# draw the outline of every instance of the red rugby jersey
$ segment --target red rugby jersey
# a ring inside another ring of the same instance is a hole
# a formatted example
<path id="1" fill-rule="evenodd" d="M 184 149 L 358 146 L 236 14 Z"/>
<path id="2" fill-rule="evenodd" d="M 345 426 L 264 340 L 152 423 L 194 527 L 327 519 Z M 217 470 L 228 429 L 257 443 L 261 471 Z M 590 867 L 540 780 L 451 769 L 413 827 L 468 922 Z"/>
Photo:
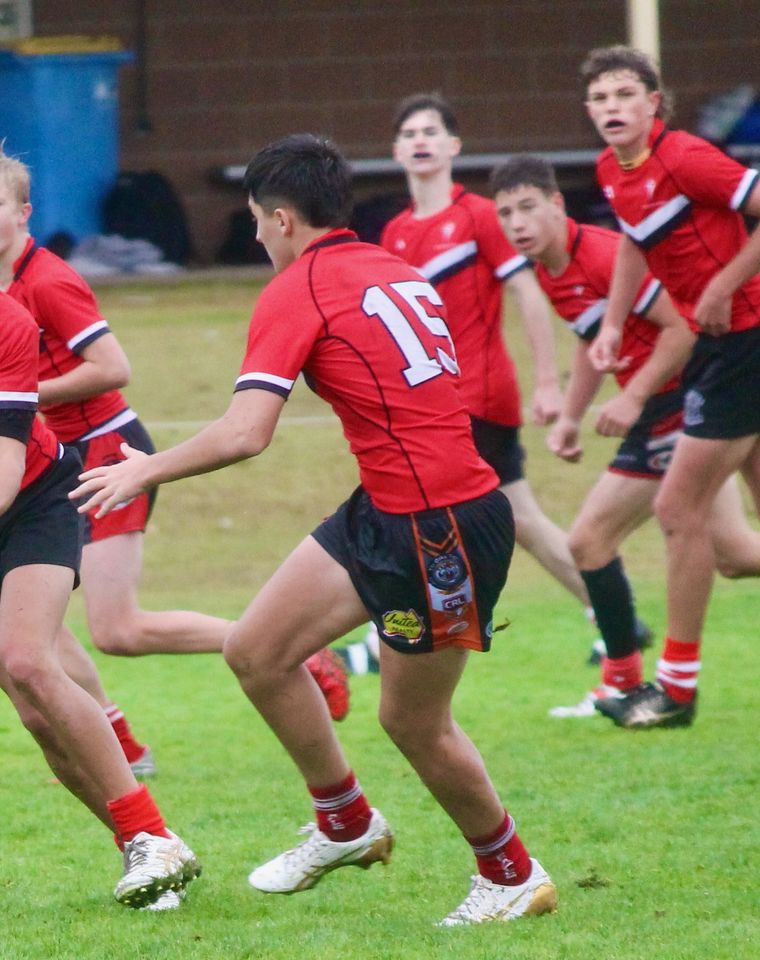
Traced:
<path id="1" fill-rule="evenodd" d="M 471 415 L 502 425 L 517 426 L 521 423 L 520 393 L 514 363 L 506 348 L 502 332 L 502 281 L 530 266 L 529 261 L 509 244 L 502 230 L 492 201 L 467 191 L 459 183 L 453 187 L 450 206 L 431 217 L 415 218 L 412 206 L 387 223 L 381 238 L 384 247 L 419 270 L 439 292 L 444 301 L 461 371 L 462 396 Z"/>
<path id="2" fill-rule="evenodd" d="M 13 435 L 15 430 L 6 434 L 2 427 L 3 419 L 7 422 L 21 412 L 33 413 L 37 410 L 38 388 L 39 333 L 37 326 L 29 312 L 5 294 L 0 293 L 0 434 Z M 59 445 L 53 432 L 35 415 L 26 448 L 26 463 L 21 489 L 26 487 L 41 475 L 44 471 L 58 457 Z"/>
<path id="3" fill-rule="evenodd" d="M 335 409 L 358 465 L 362 484 L 377 507 L 389 513 L 404 513 L 452 504 L 477 497 L 497 487 L 499 481 L 492 469 L 479 458 L 472 440 L 469 418 L 459 392 L 453 346 L 445 323 L 441 300 L 434 288 L 407 265 L 377 246 L 361 243 L 349 230 L 333 230 L 313 243 L 263 290 L 251 319 L 247 350 L 235 389 L 269 389 L 287 398 L 299 373 L 303 371 L 308 384 Z"/>
<path id="4" fill-rule="evenodd" d="M 702 139 L 684 132 L 668 130 L 660 120 L 655 120 L 649 139 L 651 155 L 633 170 L 623 170 L 611 148 L 604 149 L 597 162 L 597 176 L 602 189 L 615 212 L 620 227 L 642 251 L 652 272 L 685 309 L 694 330 L 700 332 L 691 319 L 693 309 L 709 280 L 736 255 L 747 239 L 747 231 L 740 212 L 757 181 L 760 173 L 745 167 Z M 756 275 L 740 288 L 733 296 L 731 330 L 737 331 L 760 325 L 760 275 Z"/>
<path id="5" fill-rule="evenodd" d="M 85 281 L 61 259 L 46 249 L 37 247 L 31 237 L 22 254 L 14 264 L 14 277 L 7 293 L 27 308 L 37 322 L 41 332 L 39 380 L 46 380 L 65 374 L 84 362 L 79 355 L 86 346 L 110 331 L 107 323 L 100 313 L 94 295 Z M 110 390 L 96 396 L 78 401 L 40 406 L 46 421 L 62 441 L 67 442 L 78 439 L 128 408 L 126 401 L 118 390 Z"/>
<path id="6" fill-rule="evenodd" d="M 590 342 L 595 338 L 606 309 L 620 235 L 608 229 L 576 223 L 572 218 L 568 218 L 567 250 L 572 260 L 560 276 L 552 276 L 542 264 L 537 263 L 535 268 L 538 281 L 557 312 L 580 338 Z M 620 354 L 620 358 L 631 358 L 628 367 L 615 373 L 618 384 L 623 387 L 648 359 L 661 329 L 645 317 L 663 287 L 659 281 L 647 274 L 642 284 L 634 306 L 623 327 Z M 657 392 L 666 392 L 675 388 L 680 378 L 674 377 Z"/>

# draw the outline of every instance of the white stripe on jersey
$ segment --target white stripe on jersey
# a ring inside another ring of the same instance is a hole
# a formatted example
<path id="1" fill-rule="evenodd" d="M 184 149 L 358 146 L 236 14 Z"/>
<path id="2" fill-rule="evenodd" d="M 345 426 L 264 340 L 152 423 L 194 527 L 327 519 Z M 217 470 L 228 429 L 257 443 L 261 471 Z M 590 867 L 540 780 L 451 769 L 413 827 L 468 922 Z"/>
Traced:
<path id="1" fill-rule="evenodd" d="M 691 202 L 687 196 L 681 194 L 676 196 L 634 226 L 618 216 L 618 223 L 623 231 L 638 243 L 642 243 L 681 213 Z"/>
<path id="2" fill-rule="evenodd" d="M 79 344 L 91 337 L 93 333 L 100 331 L 108 331 L 108 323 L 104 320 L 100 320 L 90 325 L 70 339 L 67 343 L 68 348 L 73 352 Z"/>
<path id="3" fill-rule="evenodd" d="M 608 305 L 608 300 L 604 298 L 596 301 L 584 310 L 570 325 L 571 329 L 581 337 L 592 325 L 603 317 Z"/>
<path id="4" fill-rule="evenodd" d="M 247 382 L 258 381 L 268 383 L 289 390 L 293 388 L 295 380 L 285 378 L 271 374 L 260 372 L 253 372 L 239 376 L 235 382 L 236 386 Z"/>
<path id="5" fill-rule="evenodd" d="M 754 186 L 760 174 L 757 170 L 751 169 L 747 169 L 740 182 L 730 201 L 730 207 L 735 210 L 739 209 L 747 198 Z"/>
<path id="6" fill-rule="evenodd" d="M 456 246 L 438 255 L 416 269 L 426 278 L 430 280 L 443 271 L 469 258 L 477 253 L 477 241 L 471 240 Z"/>
<path id="7" fill-rule="evenodd" d="M 0 402 L 16 402 L 33 404 L 37 404 L 38 400 L 38 392 L 32 392 L 0 391 Z"/>
<path id="8" fill-rule="evenodd" d="M 111 418 L 107 421 L 81 437 L 78 438 L 78 442 L 83 441 L 88 441 L 99 436 L 109 433 L 130 422 L 137 418 L 137 414 L 130 408 L 126 408 L 125 410 Z"/>
<path id="9" fill-rule="evenodd" d="M 649 283 L 639 299 L 633 307 L 633 312 L 637 314 L 645 314 L 653 302 L 660 290 L 662 286 L 659 280 L 653 278 Z"/>
<path id="10" fill-rule="evenodd" d="M 501 280 L 511 276 L 528 265 L 530 261 L 523 255 L 518 254 L 505 261 L 495 269 L 494 273 L 497 278 Z"/>

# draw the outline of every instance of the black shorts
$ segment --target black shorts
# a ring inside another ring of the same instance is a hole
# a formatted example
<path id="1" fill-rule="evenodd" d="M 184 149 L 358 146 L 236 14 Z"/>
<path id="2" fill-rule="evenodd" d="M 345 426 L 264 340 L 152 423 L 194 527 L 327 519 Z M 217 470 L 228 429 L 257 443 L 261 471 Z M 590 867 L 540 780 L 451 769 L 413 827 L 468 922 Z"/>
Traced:
<path id="1" fill-rule="evenodd" d="M 518 481 L 524 478 L 524 470 L 525 452 L 519 441 L 519 427 L 502 425 L 471 416 L 471 427 L 476 448 L 481 458 L 487 462 L 495 471 L 502 485 Z"/>
<path id="2" fill-rule="evenodd" d="M 42 564 L 70 567 L 75 573 L 75 584 L 78 584 L 78 569 L 81 556 L 83 524 L 74 504 L 68 498 L 68 494 L 76 485 L 81 466 L 81 460 L 76 452 L 66 449 L 62 458 L 49 466 L 40 477 L 19 493 L 9 510 L 0 517 L 0 581 L 10 571 L 23 565 Z"/>
<path id="3" fill-rule="evenodd" d="M 683 375 L 686 390 L 684 408 L 684 434 L 707 439 L 733 439 L 760 434 L 760 327 L 716 337 L 700 334 Z"/>
<path id="4" fill-rule="evenodd" d="M 485 652 L 491 647 L 493 609 L 504 586 L 514 544 L 514 523 L 508 499 L 498 490 L 461 504 L 407 514 L 391 514 L 378 510 L 361 487 L 312 533 L 316 541 L 349 572 L 353 585 L 378 628 L 380 638 L 392 648 L 405 653 L 427 653 L 455 645 Z"/>
<path id="5" fill-rule="evenodd" d="M 85 470 L 104 465 L 114 464 L 124 459 L 120 449 L 123 442 L 140 451 L 151 454 L 156 450 L 147 431 L 137 418 L 124 425 L 88 440 L 75 441 L 67 445 L 78 451 Z M 127 533 L 144 531 L 156 500 L 158 487 L 154 487 L 113 510 L 100 519 L 87 514 L 85 525 L 85 544 Z"/>
<path id="6" fill-rule="evenodd" d="M 608 467 L 610 471 L 628 476 L 658 480 L 662 478 L 670 463 L 676 443 L 682 432 L 683 410 L 683 393 L 682 388 L 651 396 L 646 403 L 639 418 L 630 429 Z"/>

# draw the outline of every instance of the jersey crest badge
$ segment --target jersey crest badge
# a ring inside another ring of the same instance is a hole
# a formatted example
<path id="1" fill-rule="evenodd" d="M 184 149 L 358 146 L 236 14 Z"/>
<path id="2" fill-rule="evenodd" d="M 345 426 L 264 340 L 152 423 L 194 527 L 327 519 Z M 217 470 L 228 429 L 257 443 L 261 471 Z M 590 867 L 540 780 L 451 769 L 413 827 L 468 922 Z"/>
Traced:
<path id="1" fill-rule="evenodd" d="M 456 228 L 456 222 L 450 221 L 442 225 L 441 232 L 443 239 L 447 241 L 451 240 Z"/>
<path id="2" fill-rule="evenodd" d="M 395 249 L 400 251 L 405 249 L 406 245 L 405 241 L 400 238 L 395 241 Z"/>
<path id="3" fill-rule="evenodd" d="M 606 198 L 611 201 L 614 200 L 615 193 L 613 187 L 610 185 L 605 185 L 603 188 L 603 192 Z"/>
<path id="4" fill-rule="evenodd" d="M 654 193 L 656 186 L 655 180 L 650 178 L 645 183 L 645 189 L 648 199 L 651 199 Z"/>

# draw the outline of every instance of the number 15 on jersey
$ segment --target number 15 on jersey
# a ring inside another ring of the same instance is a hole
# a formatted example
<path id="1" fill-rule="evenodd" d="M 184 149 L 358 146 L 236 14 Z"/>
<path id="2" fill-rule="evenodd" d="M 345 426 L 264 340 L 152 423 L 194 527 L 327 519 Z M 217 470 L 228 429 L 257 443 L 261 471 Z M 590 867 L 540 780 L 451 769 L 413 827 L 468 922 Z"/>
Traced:
<path id="1" fill-rule="evenodd" d="M 416 332 L 411 319 L 380 286 L 369 287 L 363 296 L 362 309 L 367 316 L 378 317 L 396 344 L 408 365 L 402 372 L 408 384 L 413 387 L 440 375 L 445 371 L 456 375 L 460 373 L 456 360 L 454 346 L 445 320 L 436 314 L 430 315 L 421 301 L 426 301 L 435 308 L 444 304 L 436 290 L 428 283 L 423 281 L 404 281 L 389 284 L 390 287 L 431 334 L 444 340 L 446 346 L 436 346 L 434 356 L 430 354 Z"/>

